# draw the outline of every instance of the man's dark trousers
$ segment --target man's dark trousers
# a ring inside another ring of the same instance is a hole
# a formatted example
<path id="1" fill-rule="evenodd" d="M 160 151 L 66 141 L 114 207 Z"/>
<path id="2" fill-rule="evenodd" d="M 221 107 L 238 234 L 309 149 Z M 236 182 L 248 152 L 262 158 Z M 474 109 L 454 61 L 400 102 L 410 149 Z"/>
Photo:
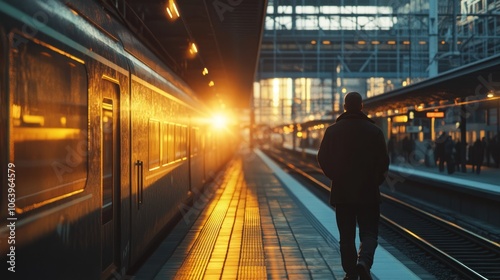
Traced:
<path id="1" fill-rule="evenodd" d="M 336 219 L 340 235 L 340 246 L 342 267 L 347 274 L 355 274 L 358 257 L 357 249 L 355 244 L 356 230 L 356 221 L 358 224 L 361 244 L 359 254 L 359 260 L 364 262 L 370 269 L 373 263 L 375 250 L 378 244 L 378 229 L 380 213 L 380 207 L 378 203 L 374 204 L 344 204 L 338 203 L 336 206 Z"/>

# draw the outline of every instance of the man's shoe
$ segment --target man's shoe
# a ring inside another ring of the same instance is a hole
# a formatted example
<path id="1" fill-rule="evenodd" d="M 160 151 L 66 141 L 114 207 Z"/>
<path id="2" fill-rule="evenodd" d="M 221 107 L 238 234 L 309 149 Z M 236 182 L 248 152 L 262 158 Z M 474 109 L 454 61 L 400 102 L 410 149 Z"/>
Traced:
<path id="1" fill-rule="evenodd" d="M 366 264 L 363 261 L 359 261 L 356 266 L 356 270 L 359 275 L 359 279 L 362 280 L 373 280 L 371 276 L 370 271 Z"/>

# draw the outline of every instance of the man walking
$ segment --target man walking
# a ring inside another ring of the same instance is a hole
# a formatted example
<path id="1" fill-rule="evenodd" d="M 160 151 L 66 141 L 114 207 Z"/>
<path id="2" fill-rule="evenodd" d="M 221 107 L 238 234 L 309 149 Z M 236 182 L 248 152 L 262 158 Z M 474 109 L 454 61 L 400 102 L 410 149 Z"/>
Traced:
<path id="1" fill-rule="evenodd" d="M 384 181 L 389 167 L 389 159 L 382 131 L 361 111 L 363 106 L 361 94 L 354 92 L 350 92 L 345 96 L 344 103 L 345 112 L 339 116 L 334 124 L 327 128 L 318 153 L 318 162 L 325 175 L 332 180 L 330 198 L 330 204 L 335 207 L 337 224 L 340 234 L 341 263 L 346 275 L 345 279 L 371 279 L 370 269 L 373 263 L 375 250 L 378 244 L 378 230 L 380 211 L 380 194 L 379 187 Z M 356 224 L 358 224 L 361 244 L 358 254 L 355 246 Z"/>

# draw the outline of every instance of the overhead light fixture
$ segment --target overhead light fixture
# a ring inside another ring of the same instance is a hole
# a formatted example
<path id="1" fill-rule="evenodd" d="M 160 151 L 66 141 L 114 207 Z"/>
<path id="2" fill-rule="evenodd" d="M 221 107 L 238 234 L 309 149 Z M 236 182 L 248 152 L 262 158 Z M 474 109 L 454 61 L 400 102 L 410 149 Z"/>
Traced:
<path id="1" fill-rule="evenodd" d="M 208 85 L 210 86 L 208 87 L 211 87 L 215 85 L 213 81 L 210 81 Z"/>
<path id="2" fill-rule="evenodd" d="M 169 0 L 167 4 L 166 11 L 168 15 L 171 20 L 175 20 L 180 17 L 180 14 L 176 4 L 174 0 Z"/>
<path id="3" fill-rule="evenodd" d="M 205 75 L 203 76 L 208 75 L 208 69 L 206 68 L 204 68 L 202 72 L 202 74 Z"/>
<path id="4" fill-rule="evenodd" d="M 189 50 L 190 54 L 195 55 L 197 52 L 198 54 L 198 51 L 197 47 L 195 43 L 191 43 L 190 46 Z"/>
<path id="5" fill-rule="evenodd" d="M 179 17 L 180 17 L 180 13 L 179 12 L 176 4 L 175 1 L 170 1 L 172 2 L 172 6 L 176 16 Z"/>

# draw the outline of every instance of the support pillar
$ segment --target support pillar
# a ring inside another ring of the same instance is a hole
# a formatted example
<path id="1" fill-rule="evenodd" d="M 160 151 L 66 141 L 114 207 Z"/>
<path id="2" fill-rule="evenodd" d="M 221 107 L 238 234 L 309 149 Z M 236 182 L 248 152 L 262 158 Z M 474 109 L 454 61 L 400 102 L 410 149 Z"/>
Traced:
<path id="1" fill-rule="evenodd" d="M 460 133 L 461 137 L 460 142 L 461 140 L 460 151 L 459 151 L 461 166 L 461 172 L 466 173 L 466 156 L 465 158 L 466 152 L 466 145 L 465 147 L 466 141 L 466 131 L 467 133 L 466 126 L 466 118 L 467 114 L 466 105 L 461 105 L 460 116 Z"/>
<path id="2" fill-rule="evenodd" d="M 438 72 L 438 63 L 437 59 L 438 49 L 438 7 L 437 0 L 429 0 L 429 24 L 428 28 L 429 42 L 428 46 L 429 48 L 429 60 L 428 73 L 429 77 L 437 76 Z"/>

